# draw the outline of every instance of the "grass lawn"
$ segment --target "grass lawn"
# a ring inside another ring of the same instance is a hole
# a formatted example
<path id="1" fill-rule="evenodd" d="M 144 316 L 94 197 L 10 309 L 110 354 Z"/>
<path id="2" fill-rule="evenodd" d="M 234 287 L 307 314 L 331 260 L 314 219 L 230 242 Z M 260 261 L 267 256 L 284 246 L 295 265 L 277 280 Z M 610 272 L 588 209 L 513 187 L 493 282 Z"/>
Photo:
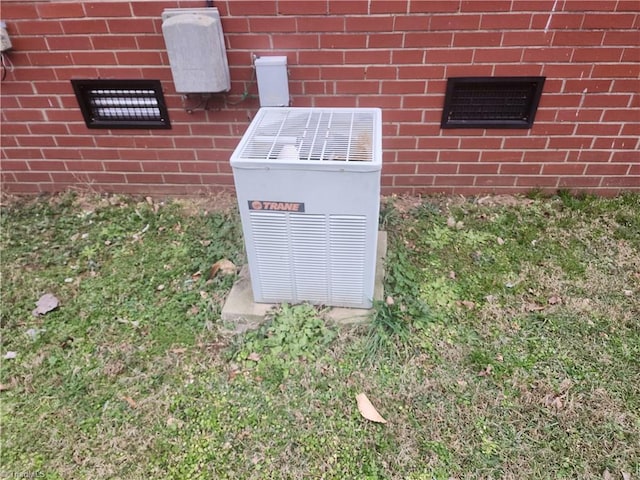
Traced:
<path id="1" fill-rule="evenodd" d="M 205 203 L 66 194 L 27 200 L 4 199 L 1 218 L 1 427 L 0 478 L 91 479 L 352 479 L 583 478 L 640 479 L 640 195 L 627 195 L 613 199 L 558 197 L 384 198 L 380 222 L 391 238 L 385 284 L 387 301 L 379 304 L 370 324 L 339 328 L 321 321 L 319 309 L 307 305 L 281 306 L 261 329 L 234 337 L 220 320 L 220 309 L 235 277 L 210 269 L 221 258 L 243 264 L 241 231 L 235 207 L 208 209 Z M 354 397 L 364 391 L 388 424 L 371 423 L 360 416 Z M 46 292 L 60 299 L 58 308 L 34 317 L 35 302 Z"/>

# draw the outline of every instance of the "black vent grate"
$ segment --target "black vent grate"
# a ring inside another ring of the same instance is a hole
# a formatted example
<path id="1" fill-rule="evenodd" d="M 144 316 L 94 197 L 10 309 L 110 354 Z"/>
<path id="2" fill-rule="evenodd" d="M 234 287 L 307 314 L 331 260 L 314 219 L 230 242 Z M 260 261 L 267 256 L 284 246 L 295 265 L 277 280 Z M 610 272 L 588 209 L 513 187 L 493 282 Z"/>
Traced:
<path id="1" fill-rule="evenodd" d="M 484 77 L 480 78 L 448 78 L 447 91 L 441 124 L 442 128 L 530 128 L 533 124 L 544 82 L 544 77 Z"/>
<path id="2" fill-rule="evenodd" d="M 170 128 L 170 124 L 167 109 L 165 104 L 160 82 L 156 80 L 72 80 L 73 87 L 86 123 L 89 128 Z"/>

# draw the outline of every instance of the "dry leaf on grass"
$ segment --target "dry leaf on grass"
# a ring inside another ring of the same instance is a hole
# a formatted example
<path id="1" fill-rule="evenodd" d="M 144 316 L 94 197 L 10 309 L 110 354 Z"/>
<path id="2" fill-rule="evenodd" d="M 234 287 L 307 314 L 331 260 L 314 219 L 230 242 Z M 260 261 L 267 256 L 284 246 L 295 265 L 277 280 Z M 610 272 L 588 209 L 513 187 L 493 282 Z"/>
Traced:
<path id="1" fill-rule="evenodd" d="M 230 371 L 228 375 L 228 381 L 232 381 L 235 377 L 239 375 L 242 372 L 238 369 L 237 368 L 230 370 Z"/>
<path id="2" fill-rule="evenodd" d="M 547 408 L 553 408 L 557 410 L 561 410 L 564 406 L 563 399 L 566 395 L 557 396 L 552 394 L 548 394 L 544 397 L 543 402 Z"/>
<path id="3" fill-rule="evenodd" d="M 137 403 L 131 397 L 127 396 L 121 396 L 122 400 L 126 401 L 130 408 L 134 409 L 137 407 Z"/>
<path id="4" fill-rule="evenodd" d="M 236 273 L 236 265 L 228 259 L 221 259 L 213 264 L 209 273 L 209 278 L 213 278 L 219 271 L 224 275 L 230 275 Z"/>
<path id="5" fill-rule="evenodd" d="M 475 309 L 476 305 L 474 302 L 466 300 L 460 302 L 460 305 L 465 307 L 469 310 L 471 310 Z"/>
<path id="6" fill-rule="evenodd" d="M 622 474 L 623 480 L 631 480 L 631 474 L 623 471 Z"/>
<path id="7" fill-rule="evenodd" d="M 43 294 L 36 303 L 37 308 L 32 311 L 34 316 L 43 315 L 53 310 L 58 307 L 59 303 L 58 299 L 52 294 Z"/>
<path id="8" fill-rule="evenodd" d="M 488 364 L 485 369 L 478 373 L 478 376 L 487 376 L 491 375 L 493 368 L 491 364 Z"/>
<path id="9" fill-rule="evenodd" d="M 524 307 L 525 311 L 530 312 L 534 312 L 541 311 L 545 309 L 545 307 L 537 304 L 529 302 L 524 304 Z"/>
<path id="10" fill-rule="evenodd" d="M 554 295 L 548 299 L 548 303 L 551 305 L 561 304 L 562 302 L 562 301 L 561 297 Z"/>
<path id="11" fill-rule="evenodd" d="M 255 352 L 253 352 L 249 354 L 247 358 L 248 360 L 256 362 L 260 361 L 260 357 L 261 358 L 259 354 Z"/>
<path id="12" fill-rule="evenodd" d="M 494 295 L 487 295 L 485 298 L 486 301 L 491 304 L 496 303 L 497 299 L 498 298 Z"/>
<path id="13" fill-rule="evenodd" d="M 365 419 L 378 423 L 388 423 L 378 412 L 364 393 L 361 393 L 356 396 L 357 406 L 360 413 Z"/>
<path id="14" fill-rule="evenodd" d="M 167 418 L 166 423 L 167 427 L 174 429 L 180 428 L 184 425 L 184 421 L 175 418 L 171 416 Z"/>
<path id="15" fill-rule="evenodd" d="M 603 480 L 613 480 L 613 476 L 611 474 L 608 469 L 605 469 L 603 473 Z"/>

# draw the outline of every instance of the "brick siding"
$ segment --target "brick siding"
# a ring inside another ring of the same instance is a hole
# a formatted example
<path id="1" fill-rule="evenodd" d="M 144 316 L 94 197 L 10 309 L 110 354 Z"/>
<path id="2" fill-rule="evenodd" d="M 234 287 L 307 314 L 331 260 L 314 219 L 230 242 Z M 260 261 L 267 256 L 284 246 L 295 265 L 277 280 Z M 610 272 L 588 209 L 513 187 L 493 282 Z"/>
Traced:
<path id="1" fill-rule="evenodd" d="M 356 0 L 316 0 L 214 1 L 221 14 L 232 80 L 231 93 L 214 95 L 208 111 L 185 112 L 182 96 L 176 93 L 160 28 L 163 8 L 204 7 L 205 1 L 78 2 L 4 0 L 0 17 L 7 22 L 14 49 L 9 54 L 13 67 L 1 85 L 2 187 L 6 192 L 33 193 L 81 187 L 104 191 L 150 194 L 188 194 L 208 192 L 234 185 L 228 158 L 258 107 L 251 65 L 253 55 L 287 55 L 289 67 L 289 83 L 293 106 L 381 107 L 383 111 L 383 193 L 446 193 L 522 192 L 534 189 L 549 191 L 564 188 L 610 195 L 625 190 L 640 190 L 640 13 L 637 1 L 505 0 L 484 1 Z M 542 75 L 547 79 L 534 126 L 528 130 L 492 129 L 439 129 L 447 77 L 477 76 Z M 163 85 L 172 125 L 170 130 L 87 130 L 69 82 L 70 78 L 158 78 Z M 253 96 L 241 102 L 246 88 Z"/>

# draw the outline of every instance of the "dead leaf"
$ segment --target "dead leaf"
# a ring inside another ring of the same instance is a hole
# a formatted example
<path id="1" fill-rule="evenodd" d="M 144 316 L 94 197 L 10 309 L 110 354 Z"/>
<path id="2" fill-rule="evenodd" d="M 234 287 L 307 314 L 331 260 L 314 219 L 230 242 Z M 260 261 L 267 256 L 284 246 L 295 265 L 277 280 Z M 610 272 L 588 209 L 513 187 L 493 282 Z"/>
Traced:
<path id="1" fill-rule="evenodd" d="M 181 354 L 186 352 L 188 350 L 185 348 L 173 348 L 175 349 L 171 349 L 170 352 L 176 354 Z"/>
<path id="2" fill-rule="evenodd" d="M 532 312 L 541 311 L 545 309 L 545 307 L 534 303 L 526 303 L 524 306 L 525 310 L 528 312 Z"/>
<path id="3" fill-rule="evenodd" d="M 456 226 L 456 221 L 454 217 L 450 216 L 447 220 L 447 226 L 450 228 L 455 228 Z"/>
<path id="4" fill-rule="evenodd" d="M 552 403 L 552 406 L 558 410 L 562 409 L 563 407 L 563 403 L 561 397 L 556 397 Z"/>
<path id="5" fill-rule="evenodd" d="M 497 237 L 497 243 L 500 245 L 504 245 L 505 241 L 505 240 L 500 237 Z"/>
<path id="6" fill-rule="evenodd" d="M 631 474 L 623 471 L 622 474 L 623 480 L 631 480 Z"/>
<path id="7" fill-rule="evenodd" d="M 0 384 L 0 392 L 2 391 L 6 391 L 10 389 L 12 387 L 8 386 L 10 385 Z"/>
<path id="8" fill-rule="evenodd" d="M 603 480 L 613 480 L 613 476 L 611 474 L 608 469 L 605 469 L 603 473 Z"/>
<path id="9" fill-rule="evenodd" d="M 499 354 L 496 355 L 496 360 L 503 363 L 504 359 L 503 355 Z"/>
<path id="10" fill-rule="evenodd" d="M 556 409 L 557 410 L 561 410 L 564 406 L 563 399 L 566 398 L 566 394 L 562 395 L 547 394 L 543 399 L 543 402 L 547 407 Z"/>
<path id="11" fill-rule="evenodd" d="M 471 310 L 475 309 L 476 305 L 474 302 L 465 300 L 466 301 L 462 301 L 462 305 L 466 307 L 467 309 Z"/>
<path id="12" fill-rule="evenodd" d="M 213 264 L 209 274 L 209 278 L 213 278 L 219 271 L 224 275 L 230 275 L 236 273 L 236 265 L 228 259 L 221 259 Z"/>
<path id="13" fill-rule="evenodd" d="M 192 280 L 195 281 L 199 280 L 202 274 L 201 275 L 201 271 L 198 271 L 191 275 Z"/>
<path id="14" fill-rule="evenodd" d="M 179 428 L 183 426 L 184 422 L 171 416 L 167 419 L 166 423 L 167 427 L 172 428 Z"/>
<path id="15" fill-rule="evenodd" d="M 248 360 L 256 362 L 260 361 L 261 358 L 259 354 L 255 352 L 253 352 L 249 354 L 247 358 Z"/>
<path id="16" fill-rule="evenodd" d="M 483 376 L 481 377 L 488 376 L 492 373 L 493 368 L 491 364 L 490 364 L 486 366 L 485 369 L 478 373 L 478 376 Z"/>
<path id="17" fill-rule="evenodd" d="M 17 353 L 14 351 L 9 351 L 2 357 L 5 359 L 14 359 L 17 357 Z"/>
<path id="18" fill-rule="evenodd" d="M 37 308 L 32 311 L 34 316 L 43 315 L 53 310 L 58 307 L 59 303 L 58 299 L 52 294 L 43 294 L 36 303 Z"/>
<path id="19" fill-rule="evenodd" d="M 131 397 L 127 396 L 121 396 L 122 400 L 126 401 L 127 404 L 133 409 L 137 408 L 137 403 Z"/>
<path id="20" fill-rule="evenodd" d="M 458 221 L 457 223 L 456 221 L 455 228 L 458 230 L 462 230 L 464 227 L 464 223 L 462 221 Z"/>
<path id="21" fill-rule="evenodd" d="M 391 306 L 395 304 L 394 300 L 391 296 L 387 296 L 386 300 L 386 304 L 389 306 Z"/>
<path id="22" fill-rule="evenodd" d="M 454 271 L 450 271 L 448 276 L 449 276 L 450 279 L 455 280 L 456 278 L 456 273 Z"/>
<path id="23" fill-rule="evenodd" d="M 561 304 L 562 302 L 562 301 L 561 297 L 554 295 L 548 299 L 548 303 L 551 305 Z"/>
<path id="24" fill-rule="evenodd" d="M 357 406 L 360 413 L 365 419 L 378 423 L 388 423 L 378 412 L 364 393 L 361 393 L 356 396 Z"/>

